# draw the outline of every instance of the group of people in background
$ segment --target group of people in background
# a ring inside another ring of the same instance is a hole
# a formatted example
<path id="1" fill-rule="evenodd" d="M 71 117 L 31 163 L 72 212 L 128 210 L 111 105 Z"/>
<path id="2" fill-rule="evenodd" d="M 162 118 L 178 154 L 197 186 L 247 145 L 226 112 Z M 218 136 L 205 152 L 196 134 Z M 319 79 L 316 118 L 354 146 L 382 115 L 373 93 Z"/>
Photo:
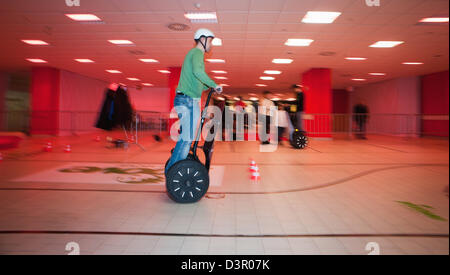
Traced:
<path id="1" fill-rule="evenodd" d="M 291 88 L 294 93 L 295 93 L 296 99 L 295 103 L 289 104 L 283 104 L 282 102 L 274 103 L 273 99 L 273 94 L 269 91 L 263 91 L 263 98 L 259 101 L 258 106 L 259 111 L 265 112 L 260 114 L 260 116 L 265 116 L 261 122 L 265 124 L 266 138 L 261 139 L 261 144 L 265 145 L 270 144 L 270 131 L 272 116 L 276 114 L 270 108 L 275 109 L 277 113 L 275 123 L 278 133 L 278 144 L 282 144 L 282 140 L 286 133 L 289 133 L 289 139 L 294 129 L 289 113 L 290 106 L 295 104 L 296 108 L 295 121 L 295 129 L 302 131 L 304 130 L 302 117 L 304 112 L 304 96 L 302 88 L 300 85 L 294 84 Z M 241 96 L 238 96 L 234 106 L 236 112 L 245 112 L 246 107 L 246 103 L 243 101 Z"/>
<path id="2" fill-rule="evenodd" d="M 279 101 L 276 105 L 272 99 L 274 95 L 269 91 L 263 91 L 263 98 L 259 101 L 259 105 L 265 113 L 265 122 L 266 135 L 268 136 L 270 132 L 271 122 L 271 116 L 274 114 L 270 112 L 270 109 L 276 107 L 277 111 L 277 120 L 275 121 L 275 125 L 278 129 L 278 144 L 282 144 L 283 137 L 288 133 L 289 138 L 291 137 L 294 126 L 292 123 L 289 111 L 291 105 L 295 105 L 295 129 L 304 132 L 305 130 L 304 123 L 305 105 L 304 107 L 305 97 L 302 85 L 295 84 L 290 87 L 295 96 L 295 101 L 289 104 L 285 104 Z M 366 126 L 369 119 L 369 109 L 360 99 L 357 104 L 353 107 L 353 118 L 354 124 L 353 131 L 357 139 L 367 139 L 366 134 Z M 238 110 L 245 110 L 246 105 L 241 96 L 238 96 L 234 106 Z M 270 140 L 261 140 L 262 145 L 270 144 Z"/>
<path id="3" fill-rule="evenodd" d="M 265 124 L 266 136 L 269 137 L 270 133 L 271 121 L 275 122 L 275 126 L 278 133 L 278 144 L 282 144 L 283 139 L 287 134 L 290 140 L 294 129 L 305 132 L 303 121 L 305 110 L 304 106 L 305 96 L 301 85 L 295 84 L 290 87 L 295 96 L 295 101 L 288 104 L 279 101 L 276 105 L 273 100 L 274 94 L 268 90 L 262 93 L 263 97 L 258 103 L 259 110 L 263 110 L 265 118 L 261 120 Z M 112 83 L 105 92 L 105 98 L 103 104 L 96 126 L 98 128 L 110 131 L 118 126 L 127 126 L 132 119 L 133 108 L 130 103 L 127 92 L 127 87 Z M 356 139 L 367 139 L 366 134 L 366 126 L 369 119 L 369 109 L 360 98 L 357 104 L 352 108 L 354 125 L 353 129 Z M 246 112 L 247 105 L 241 96 L 237 96 L 234 105 L 235 112 Z M 216 105 L 220 107 L 222 113 L 224 113 L 225 101 L 217 101 Z M 292 121 L 290 114 L 292 104 L 295 106 L 295 114 Z M 271 108 L 275 108 L 277 113 L 275 121 L 270 118 L 276 113 L 271 112 Z M 262 145 L 270 144 L 270 138 L 261 140 Z M 244 125 L 248 126 L 248 116 L 244 116 Z M 223 117 L 222 122 L 225 126 L 225 117 Z M 222 131 L 223 135 L 226 132 Z"/>
<path id="4" fill-rule="evenodd" d="M 290 140 L 294 129 L 294 128 L 289 115 L 289 109 L 290 105 L 281 103 L 277 103 L 277 120 L 275 121 L 278 132 L 278 144 L 281 145 L 284 136 L 287 132 Z M 299 131 L 304 131 L 303 121 L 304 107 L 304 99 L 305 97 L 303 92 L 302 85 L 295 84 L 291 86 L 292 91 L 295 93 L 296 99 L 295 103 L 296 107 L 295 118 L 295 128 Z M 267 111 L 270 107 L 274 107 L 275 105 L 271 99 L 272 92 L 266 90 L 263 94 L 263 98 L 261 101 L 261 106 L 266 107 Z M 270 113 L 266 113 L 266 133 L 268 134 L 270 130 Z M 270 144 L 270 141 L 263 141 L 262 144 Z"/>

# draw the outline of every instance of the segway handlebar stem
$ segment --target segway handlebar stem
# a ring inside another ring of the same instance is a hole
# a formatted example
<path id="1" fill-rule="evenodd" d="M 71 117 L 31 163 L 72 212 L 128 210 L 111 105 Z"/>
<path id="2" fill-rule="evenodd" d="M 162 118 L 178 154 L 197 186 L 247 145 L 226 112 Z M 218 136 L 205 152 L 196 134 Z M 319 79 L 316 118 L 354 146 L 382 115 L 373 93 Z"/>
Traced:
<path id="1" fill-rule="evenodd" d="M 193 150 L 194 157 L 197 157 L 197 150 L 200 137 L 203 127 L 206 118 L 207 112 L 207 108 L 209 105 L 212 95 L 215 91 L 215 89 L 213 88 L 211 88 L 208 94 L 205 106 L 202 111 L 202 113 L 200 125 L 197 131 L 196 138 L 194 143 Z"/>

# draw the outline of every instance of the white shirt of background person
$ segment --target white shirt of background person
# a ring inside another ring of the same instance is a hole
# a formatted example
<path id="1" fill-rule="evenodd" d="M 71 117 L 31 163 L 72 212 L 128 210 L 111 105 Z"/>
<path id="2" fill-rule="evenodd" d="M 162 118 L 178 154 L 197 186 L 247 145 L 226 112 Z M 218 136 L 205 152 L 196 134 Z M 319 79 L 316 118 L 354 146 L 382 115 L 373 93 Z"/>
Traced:
<path id="1" fill-rule="evenodd" d="M 277 117 L 278 115 L 278 122 L 277 126 L 280 127 L 287 128 L 289 126 L 288 123 L 288 113 L 284 110 L 278 110 L 277 113 L 278 111 Z"/>
<path id="2" fill-rule="evenodd" d="M 272 101 L 265 98 L 263 100 L 262 98 L 261 107 L 263 108 L 265 107 L 266 108 L 265 111 L 266 115 L 269 116 L 271 115 L 270 110 L 271 107 L 275 107 L 274 103 Z"/>

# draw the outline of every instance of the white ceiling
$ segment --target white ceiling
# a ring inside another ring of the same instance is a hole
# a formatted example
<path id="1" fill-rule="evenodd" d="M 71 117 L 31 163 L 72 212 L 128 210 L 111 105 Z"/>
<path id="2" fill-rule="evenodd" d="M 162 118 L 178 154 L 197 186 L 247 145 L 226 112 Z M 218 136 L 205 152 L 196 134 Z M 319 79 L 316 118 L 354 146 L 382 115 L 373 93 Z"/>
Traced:
<path id="1" fill-rule="evenodd" d="M 267 83 L 272 91 L 284 91 L 293 83 L 298 83 L 303 72 L 313 67 L 333 68 L 333 88 L 344 88 L 355 84 L 350 78 L 366 78 L 371 82 L 404 76 L 420 75 L 449 69 L 449 25 L 417 25 L 421 18 L 439 15 L 448 15 L 449 0 L 381 0 L 381 7 L 368 7 L 365 0 L 115 0 L 81 0 L 81 7 L 67 7 L 64 0 L 0 0 L 0 28 L 3 38 L 0 44 L 0 71 L 27 71 L 31 66 L 25 58 L 41 58 L 49 61 L 48 65 L 104 80 L 128 83 L 125 77 L 136 77 L 159 86 L 167 86 L 167 76 L 156 71 L 172 66 L 180 66 L 186 53 L 193 45 L 193 32 L 200 27 L 211 28 L 223 41 L 223 46 L 214 48 L 211 58 L 226 58 L 226 64 L 207 64 L 207 70 L 227 70 L 229 79 L 223 82 L 232 86 L 226 89 L 238 93 L 259 91 L 264 88 L 256 88 L 255 83 Z M 185 11 L 195 11 L 194 3 L 201 3 L 200 11 L 215 11 L 218 15 L 218 24 L 192 24 L 184 18 Z M 343 13 L 333 24 L 305 24 L 300 22 L 307 11 L 338 11 Z M 93 13 L 103 19 L 104 24 L 84 24 L 72 21 L 63 15 L 67 13 Z M 393 49 L 376 49 L 367 47 L 378 40 L 400 40 L 406 43 Z M 283 44 L 289 38 L 303 38 L 315 40 L 310 47 L 288 47 Z M 284 72 L 274 81 L 258 80 L 265 70 L 280 70 Z M 186 32 L 175 32 L 168 29 L 167 25 L 174 22 L 187 24 L 192 28 Z M 108 39 L 126 39 L 134 42 L 136 46 L 120 47 L 107 43 Z M 27 46 L 20 39 L 40 39 L 52 44 L 49 46 Z M 278 65 L 270 63 L 273 58 L 293 58 L 294 62 L 289 65 Z M 143 64 L 137 58 L 153 58 L 159 60 L 160 64 Z M 74 58 L 89 58 L 95 60 L 95 64 L 82 64 L 75 62 Z M 368 57 L 367 61 L 358 62 L 344 60 L 346 56 Z M 401 65 L 405 61 L 422 61 L 426 65 L 416 66 Z M 387 72 L 387 77 L 369 77 L 368 72 Z M 107 74 L 106 69 L 116 69 L 122 71 L 122 75 Z M 138 56 L 130 54 L 130 50 L 144 51 L 146 55 Z M 336 52 L 332 57 L 320 56 L 320 52 Z"/>

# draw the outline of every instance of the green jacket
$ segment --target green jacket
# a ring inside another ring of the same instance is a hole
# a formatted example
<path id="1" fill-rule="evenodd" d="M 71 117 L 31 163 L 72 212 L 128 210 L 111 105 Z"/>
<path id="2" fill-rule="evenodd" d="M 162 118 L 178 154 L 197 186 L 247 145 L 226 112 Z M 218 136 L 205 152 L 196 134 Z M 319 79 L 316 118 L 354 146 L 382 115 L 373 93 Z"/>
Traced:
<path id="1" fill-rule="evenodd" d="M 204 52 L 197 48 L 192 48 L 188 53 L 185 58 L 182 68 L 177 90 L 193 98 L 200 98 L 203 91 L 209 88 L 214 88 L 218 85 L 205 73 L 204 58 Z"/>

